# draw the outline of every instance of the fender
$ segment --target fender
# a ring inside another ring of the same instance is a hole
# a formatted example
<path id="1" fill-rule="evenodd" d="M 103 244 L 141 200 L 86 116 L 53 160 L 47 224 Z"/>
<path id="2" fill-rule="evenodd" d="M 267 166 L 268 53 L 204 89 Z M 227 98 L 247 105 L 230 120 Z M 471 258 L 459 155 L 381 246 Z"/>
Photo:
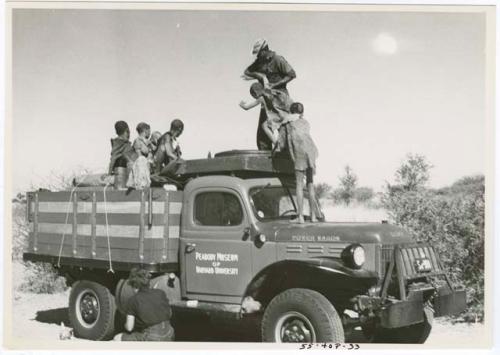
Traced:
<path id="1" fill-rule="evenodd" d="M 252 279 L 245 292 L 245 297 L 250 296 L 265 305 L 277 294 L 289 288 L 306 288 L 315 290 L 321 293 L 331 301 L 340 307 L 353 296 L 366 293 L 368 289 L 378 283 L 378 276 L 376 272 L 369 271 L 361 269 L 357 270 L 346 267 L 340 260 L 332 258 L 323 257 L 305 260 L 284 260 L 270 265 L 263 269 Z"/>

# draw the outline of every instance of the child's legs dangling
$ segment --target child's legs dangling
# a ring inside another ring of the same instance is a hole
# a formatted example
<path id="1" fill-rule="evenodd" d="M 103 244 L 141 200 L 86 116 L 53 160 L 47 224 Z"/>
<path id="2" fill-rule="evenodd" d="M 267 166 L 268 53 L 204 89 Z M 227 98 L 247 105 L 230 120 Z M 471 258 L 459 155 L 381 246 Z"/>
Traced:
<path id="1" fill-rule="evenodd" d="M 263 122 L 261 127 L 265 133 L 271 141 L 273 145 L 277 142 L 277 138 L 273 131 L 267 122 Z"/>

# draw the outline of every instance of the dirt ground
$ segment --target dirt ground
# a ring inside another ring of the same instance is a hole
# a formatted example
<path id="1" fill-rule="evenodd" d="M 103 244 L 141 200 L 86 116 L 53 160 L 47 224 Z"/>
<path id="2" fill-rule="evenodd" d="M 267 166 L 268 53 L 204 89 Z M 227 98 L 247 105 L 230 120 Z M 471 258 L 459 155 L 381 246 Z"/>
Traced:
<path id="1" fill-rule="evenodd" d="M 20 292 L 15 290 L 18 285 L 14 284 L 13 302 L 12 306 L 13 318 L 12 333 L 14 337 L 29 340 L 35 339 L 51 342 L 59 339 L 60 327 L 62 321 L 66 326 L 71 327 L 68 317 L 68 308 L 69 291 L 55 294 L 36 294 Z M 259 341 L 258 331 L 252 326 L 237 327 L 218 324 L 207 326 L 206 320 L 189 317 L 188 323 L 180 325 L 176 328 L 177 340 L 184 341 L 231 341 L 236 342 Z M 451 347 L 455 344 L 472 342 L 484 335 L 485 329 L 484 325 L 480 323 L 472 324 L 459 323 L 453 324 L 449 321 L 436 318 L 431 335 L 425 344 L 434 345 L 441 343 L 446 343 Z M 360 343 L 366 342 L 359 330 L 349 336 L 345 341 Z M 22 266 L 14 264 L 14 280 L 21 280 L 23 271 Z M 88 341 L 75 338 L 69 341 Z"/>

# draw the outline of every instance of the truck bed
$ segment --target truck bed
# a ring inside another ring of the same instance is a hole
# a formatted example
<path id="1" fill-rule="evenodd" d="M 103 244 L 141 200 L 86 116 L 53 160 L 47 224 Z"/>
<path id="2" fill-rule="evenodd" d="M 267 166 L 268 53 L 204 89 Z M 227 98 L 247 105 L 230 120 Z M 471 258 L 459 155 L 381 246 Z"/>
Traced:
<path id="1" fill-rule="evenodd" d="M 47 190 L 28 193 L 28 203 L 27 216 L 30 223 L 29 247 L 24 256 L 24 260 L 45 261 L 56 264 L 86 267 L 106 268 L 129 270 L 132 265 L 146 265 L 156 270 L 173 270 L 177 268 L 181 210 L 183 193 L 179 191 L 167 191 L 161 188 L 151 188 L 129 192 L 107 188 L 97 187 L 92 189 L 52 192 Z"/>

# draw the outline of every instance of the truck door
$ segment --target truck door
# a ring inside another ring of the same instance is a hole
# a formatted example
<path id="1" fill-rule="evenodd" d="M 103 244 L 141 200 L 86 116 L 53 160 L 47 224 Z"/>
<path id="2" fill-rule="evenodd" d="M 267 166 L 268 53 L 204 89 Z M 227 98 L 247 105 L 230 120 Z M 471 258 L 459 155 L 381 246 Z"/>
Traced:
<path id="1" fill-rule="evenodd" d="M 231 302 L 239 302 L 252 275 L 251 252 L 253 244 L 247 234 L 248 220 L 241 198 L 237 191 L 227 188 L 202 188 L 193 192 L 185 209 L 186 216 L 182 237 L 180 243 L 180 251 L 184 282 L 184 296 L 194 299 L 210 301 Z"/>

